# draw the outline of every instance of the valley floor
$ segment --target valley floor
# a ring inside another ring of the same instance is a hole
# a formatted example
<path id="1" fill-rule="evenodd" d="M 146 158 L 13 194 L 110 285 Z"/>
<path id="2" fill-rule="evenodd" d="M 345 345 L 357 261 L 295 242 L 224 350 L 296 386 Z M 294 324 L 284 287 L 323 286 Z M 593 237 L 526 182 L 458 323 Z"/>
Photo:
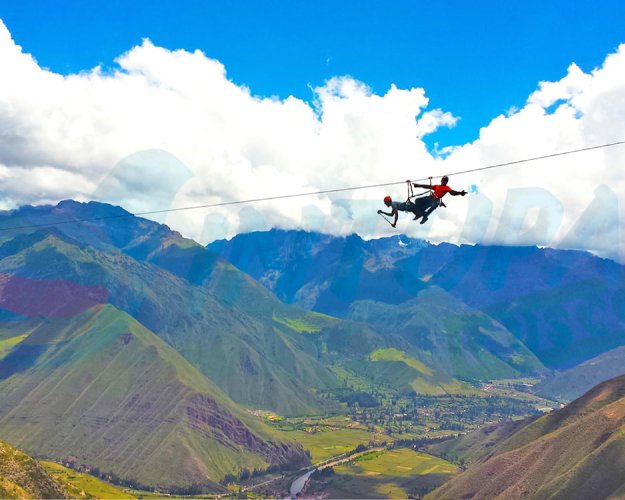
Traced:
<path id="1" fill-rule="evenodd" d="M 462 469 L 463 462 L 455 463 L 421 452 L 427 445 L 448 439 L 485 425 L 512 419 L 518 419 L 548 411 L 560 404 L 536 396 L 530 391 L 535 379 L 515 379 L 511 380 L 493 380 L 479 386 L 480 395 L 410 396 L 376 396 L 380 406 L 368 408 L 355 405 L 346 408 L 346 414 L 332 416 L 285 418 L 270 412 L 254 412 L 265 419 L 273 426 L 301 443 L 310 454 L 312 463 L 320 470 L 307 480 L 301 496 L 320 498 L 376 498 L 421 496 L 441 485 Z M 256 477 L 242 483 L 230 485 L 231 490 L 252 496 L 269 497 L 283 497 L 288 494 L 294 480 L 304 475 L 305 470 L 295 474 L 278 474 Z"/>

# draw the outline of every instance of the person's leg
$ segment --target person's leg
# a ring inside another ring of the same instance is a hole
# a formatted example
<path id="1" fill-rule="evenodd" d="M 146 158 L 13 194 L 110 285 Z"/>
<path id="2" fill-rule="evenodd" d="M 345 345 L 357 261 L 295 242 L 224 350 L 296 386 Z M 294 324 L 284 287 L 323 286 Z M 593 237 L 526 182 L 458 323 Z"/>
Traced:
<path id="1" fill-rule="evenodd" d="M 424 211 L 426 207 L 424 201 L 428 201 L 423 198 L 417 198 L 414 203 L 410 204 L 412 205 L 412 210 L 410 210 L 414 213 L 415 217 L 414 216 L 413 220 L 417 220 L 418 219 L 424 215 Z"/>
<path id="2" fill-rule="evenodd" d="M 430 214 L 437 208 L 438 208 L 438 200 L 432 199 L 431 198 L 430 202 L 424 212 L 423 218 L 422 219 L 420 223 L 423 224 L 427 221 Z"/>

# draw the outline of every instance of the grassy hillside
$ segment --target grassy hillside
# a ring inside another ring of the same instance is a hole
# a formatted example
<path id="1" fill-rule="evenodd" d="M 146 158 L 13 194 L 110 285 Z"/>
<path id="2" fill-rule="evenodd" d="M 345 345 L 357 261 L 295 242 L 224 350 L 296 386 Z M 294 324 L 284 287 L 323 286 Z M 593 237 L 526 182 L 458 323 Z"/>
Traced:
<path id="1" fill-rule="evenodd" d="M 500 495 L 507 498 L 556 498 L 569 499 L 602 498 L 621 494 L 625 489 L 625 479 L 622 474 L 625 467 L 625 377 L 621 376 L 601 384 L 577 400 L 562 409 L 537 419 L 508 436 L 502 435 L 503 441 L 492 444 L 489 453 L 463 473 L 433 492 L 430 498 L 492 498 Z"/>
<path id="2" fill-rule="evenodd" d="M 270 409 L 285 414 L 313 414 L 332 407 L 316 396 L 311 387 L 324 390 L 337 385 L 336 377 L 318 361 L 316 347 L 297 327 L 298 322 L 309 322 L 310 313 L 282 304 L 264 288 L 226 262 L 213 263 L 209 279 L 203 283 L 193 283 L 152 263 L 140 262 L 111 245 L 85 245 L 56 232 L 41 231 L 32 234 L 20 235 L 0 246 L 0 273 L 4 273 L 5 280 L 0 279 L 0 306 L 21 315 L 70 316 L 98 303 L 107 302 L 130 314 L 171 345 L 202 372 L 214 381 L 236 401 L 251 407 Z M 166 247 L 184 249 L 185 239 Z"/>
<path id="3" fill-rule="evenodd" d="M 251 408 L 270 410 L 283 415 L 311 415 L 340 410 L 334 402 L 319 395 L 334 393 L 341 387 L 340 370 L 364 384 L 377 383 L 400 390 L 427 394 L 467 392 L 456 379 L 508 378 L 541 370 L 541 363 L 502 326 L 439 289 L 431 288 L 412 271 L 395 266 L 399 260 L 417 256 L 431 246 L 411 241 L 408 247 L 399 245 L 399 238 L 365 242 L 356 236 L 339 239 L 301 232 L 270 232 L 279 244 L 245 246 L 232 241 L 230 257 L 242 265 L 279 272 L 281 286 L 289 289 L 294 303 L 301 289 L 309 284 L 319 291 L 317 304 L 332 303 L 358 325 L 280 303 L 266 288 L 212 252 L 157 223 L 134 217 L 115 218 L 125 213 L 121 208 L 94 203 L 81 204 L 67 201 L 55 207 L 39 207 L 33 211 L 50 223 L 59 218 L 104 216 L 113 218 L 81 224 L 18 232 L 0 246 L 0 271 L 21 283 L 0 296 L 0 306 L 11 307 L 17 313 L 70 314 L 105 301 L 133 316 L 175 349 L 237 402 Z M 404 361 L 371 358 L 376 349 L 394 348 L 432 369 L 436 375 L 429 380 Z M 56 307 L 23 311 L 17 305 L 49 303 L 51 296 L 63 298 Z M 38 294 L 28 279 L 47 284 L 50 293 Z M 15 220 L 31 216 L 27 208 L 14 213 Z M 247 235 L 242 241 L 257 241 L 260 235 Z M 390 303 L 361 300 L 374 296 Z M 5 305 L 6 297 L 17 297 Z M 70 303 L 75 310 L 65 311 Z"/>
<path id="4" fill-rule="evenodd" d="M 457 380 L 446 374 L 433 370 L 416 359 L 409 356 L 404 352 L 395 348 L 382 348 L 372 352 L 369 359 L 374 362 L 370 370 L 374 380 L 405 390 L 409 387 L 417 394 L 435 395 L 452 394 L 479 394 L 477 390 L 470 385 Z"/>
<path id="5" fill-rule="evenodd" d="M 415 299 L 400 305 L 385 304 L 371 301 L 355 302 L 350 309 L 349 318 L 369 324 L 390 336 L 400 337 L 405 350 L 418 360 L 444 374 L 465 379 L 486 379 L 516 377 L 522 374 L 541 371 L 542 365 L 539 360 L 503 326 L 483 313 L 467 306 L 440 289 L 433 287 L 418 293 Z"/>
<path id="6" fill-rule="evenodd" d="M 505 422 L 483 426 L 473 431 L 453 439 L 448 440 L 435 444 L 427 446 L 425 450 L 434 455 L 453 461 L 454 463 L 471 464 L 480 460 L 487 456 L 493 452 L 493 448 L 506 439 L 515 432 L 537 417 L 528 417 L 527 419 Z"/>
<path id="7" fill-rule="evenodd" d="M 20 451 L 0 441 L 0 498 L 7 499 L 18 498 L 27 499 L 50 498 L 54 499 L 63 498 L 69 498 L 70 493 L 56 482 L 37 461 Z"/>
<path id="8" fill-rule="evenodd" d="M 10 273 L 7 287 L 18 292 L 10 294 L 15 302 L 23 304 L 47 302 L 49 296 L 60 297 L 59 304 L 74 304 L 70 311 L 66 306 L 35 312 L 62 317 L 90 306 L 90 301 L 77 299 L 92 296 L 109 302 L 134 316 L 168 343 L 237 402 L 252 408 L 272 410 L 284 415 L 318 414 L 339 409 L 337 404 L 319 395 L 334 392 L 340 385 L 335 369 L 338 364 L 363 380 L 373 373 L 374 382 L 393 386 L 399 390 L 412 389 L 427 393 L 462 392 L 462 388 L 448 374 L 437 378 L 434 390 L 427 382 L 412 383 L 420 376 L 412 374 L 411 369 L 398 380 L 393 373 L 404 364 L 371 361 L 371 352 L 389 345 L 389 340 L 365 325 L 348 322 L 283 304 L 263 287 L 227 263 L 202 261 L 196 247 L 180 247 L 178 252 L 191 251 L 203 264 L 212 266 L 209 278 L 196 285 L 153 264 L 141 262 L 109 246 L 104 250 L 63 240 L 68 236 L 43 232 L 15 238 L 3 246 L 6 257 L 0 261 L 0 272 Z M 206 268 L 198 263 L 192 276 L 197 281 L 197 273 Z M 170 251 L 186 239 L 166 246 Z M 9 295 L 0 294 L 0 302 Z M 399 346 L 405 343 L 398 336 Z"/>
<path id="9" fill-rule="evenodd" d="M 239 408 L 220 390 L 163 341 L 128 315 L 110 306 L 98 306 L 77 316 L 45 321 L 7 355 L 0 365 L 0 435 L 26 451 L 58 460 L 71 458 L 77 465 L 88 465 L 140 484 L 163 488 L 184 488 L 195 484 L 219 490 L 217 483 L 227 474 L 237 474 L 243 469 L 265 468 L 270 465 L 299 464 L 307 460 L 302 448 Z"/>

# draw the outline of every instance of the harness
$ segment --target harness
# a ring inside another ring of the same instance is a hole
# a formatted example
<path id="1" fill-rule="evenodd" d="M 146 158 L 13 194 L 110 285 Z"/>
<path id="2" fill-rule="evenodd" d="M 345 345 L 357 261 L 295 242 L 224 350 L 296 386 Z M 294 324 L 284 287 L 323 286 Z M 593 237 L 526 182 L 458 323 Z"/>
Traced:
<path id="1" fill-rule="evenodd" d="M 441 198 L 438 198 L 434 193 L 432 186 L 432 177 L 429 177 L 429 189 L 416 194 L 414 194 L 412 187 L 412 183 L 409 181 L 407 181 L 408 187 L 408 201 L 412 203 L 410 200 L 414 198 L 415 200 L 424 198 L 428 197 L 436 201 L 437 206 L 446 207 Z"/>

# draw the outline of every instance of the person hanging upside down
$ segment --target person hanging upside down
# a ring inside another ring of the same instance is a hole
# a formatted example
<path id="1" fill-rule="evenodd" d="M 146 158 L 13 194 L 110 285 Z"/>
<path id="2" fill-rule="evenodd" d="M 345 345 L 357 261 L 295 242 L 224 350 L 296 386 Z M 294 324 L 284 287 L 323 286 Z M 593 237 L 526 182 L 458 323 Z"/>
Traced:
<path id="1" fill-rule="evenodd" d="M 465 191 L 456 191 L 450 188 L 447 184 L 449 179 L 448 176 L 442 176 L 440 185 L 434 185 L 413 183 L 414 187 L 427 189 L 431 190 L 430 196 L 425 198 L 426 202 L 425 206 L 421 215 L 422 217 L 421 224 L 425 223 L 428 219 L 429 215 L 437 208 L 442 205 L 445 206 L 441 199 L 448 193 L 455 197 L 459 195 L 463 196 L 468 193 Z M 419 217 L 415 217 L 416 220 Z"/>
<path id="2" fill-rule="evenodd" d="M 396 227 L 398 216 L 399 211 L 411 212 L 415 214 L 415 219 L 422 215 L 420 215 L 417 208 L 414 204 L 409 201 L 403 202 L 394 202 L 390 196 L 386 196 L 384 199 L 384 204 L 392 209 L 390 213 L 379 210 L 376 213 L 381 214 L 391 217 L 395 217 L 391 225 L 392 227 Z"/>

